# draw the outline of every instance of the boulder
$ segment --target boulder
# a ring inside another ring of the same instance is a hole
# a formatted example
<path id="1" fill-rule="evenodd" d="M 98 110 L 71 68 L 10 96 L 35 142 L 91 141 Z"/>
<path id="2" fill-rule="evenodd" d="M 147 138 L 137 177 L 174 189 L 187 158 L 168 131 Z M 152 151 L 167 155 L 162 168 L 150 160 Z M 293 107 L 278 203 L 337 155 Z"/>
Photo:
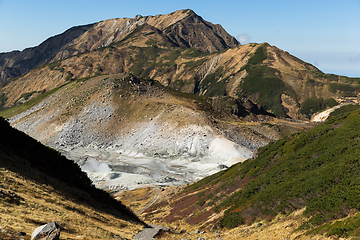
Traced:
<path id="1" fill-rule="evenodd" d="M 60 226 L 55 222 L 50 222 L 50 223 L 43 225 L 35 229 L 31 236 L 31 240 L 59 240 L 60 236 Z"/>

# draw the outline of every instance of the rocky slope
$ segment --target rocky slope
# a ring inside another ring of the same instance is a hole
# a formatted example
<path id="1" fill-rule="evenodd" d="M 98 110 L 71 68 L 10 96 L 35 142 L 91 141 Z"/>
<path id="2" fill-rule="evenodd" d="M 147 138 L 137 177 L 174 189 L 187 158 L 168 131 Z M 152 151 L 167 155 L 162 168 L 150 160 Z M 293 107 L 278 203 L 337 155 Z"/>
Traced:
<path id="1" fill-rule="evenodd" d="M 96 23 L 83 26 L 74 27 L 59 35 L 49 38 L 38 46 L 20 51 L 0 54 L 0 83 L 5 82 L 11 78 L 21 75 L 38 66 L 67 58 L 81 53 L 98 49 L 123 40 L 126 36 L 137 28 L 146 25 L 153 27 L 154 31 L 158 31 L 162 33 L 167 42 L 173 46 L 181 46 L 194 48 L 204 52 L 211 52 L 239 45 L 235 38 L 231 36 L 219 25 L 215 25 L 202 19 L 191 10 L 181 10 L 165 15 L 150 16 L 144 17 L 139 15 L 134 18 L 124 18 L 112 19 Z"/>
<path id="2" fill-rule="evenodd" d="M 75 81 L 68 83 L 37 105 L 28 110 L 9 119 L 12 125 L 47 145 L 59 150 L 82 165 L 83 169 L 93 173 L 93 180 L 105 189 L 127 189 L 150 184 L 163 185 L 184 184 L 206 176 L 228 166 L 251 157 L 254 150 L 286 133 L 299 130 L 296 125 L 282 125 L 261 124 L 261 122 L 273 119 L 271 115 L 249 101 L 242 103 L 231 98 L 209 99 L 181 93 L 165 87 L 154 81 L 116 75 L 110 75 Z M 235 123 L 240 120 L 257 121 L 252 124 Z M 102 169 L 101 162 L 106 162 Z M 129 182 L 123 179 L 133 179 Z"/>

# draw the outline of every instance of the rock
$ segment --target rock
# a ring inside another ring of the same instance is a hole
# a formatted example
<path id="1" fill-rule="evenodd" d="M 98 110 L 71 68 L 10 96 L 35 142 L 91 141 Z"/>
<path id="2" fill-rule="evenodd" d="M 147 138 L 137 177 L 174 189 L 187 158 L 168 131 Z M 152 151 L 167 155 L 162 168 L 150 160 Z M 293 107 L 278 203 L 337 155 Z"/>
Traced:
<path id="1" fill-rule="evenodd" d="M 215 233 L 220 233 L 220 231 L 218 230 L 216 230 Z"/>
<path id="2" fill-rule="evenodd" d="M 18 232 L 17 235 L 20 236 L 26 236 L 26 233 L 24 232 Z"/>
<path id="3" fill-rule="evenodd" d="M 260 223 L 257 223 L 255 228 L 258 228 L 262 226 L 264 224 Z"/>
<path id="4" fill-rule="evenodd" d="M 201 232 L 199 230 L 194 230 L 196 231 L 193 233 L 198 234 Z"/>
<path id="5" fill-rule="evenodd" d="M 219 229 L 218 225 L 216 224 L 212 225 L 212 226 L 210 230 L 211 231 L 216 230 L 214 229 Z"/>
<path id="6" fill-rule="evenodd" d="M 55 222 L 50 222 L 50 223 L 43 225 L 35 229 L 31 236 L 31 240 L 59 240 L 60 234 L 60 226 Z"/>
<path id="7" fill-rule="evenodd" d="M 223 164 L 221 164 L 216 167 L 221 170 L 226 169 L 229 167 Z"/>
<path id="8" fill-rule="evenodd" d="M 206 231 L 202 231 L 202 232 L 199 233 L 202 234 L 206 233 Z"/>
<path id="9" fill-rule="evenodd" d="M 184 229 L 180 231 L 180 234 L 182 234 L 186 233 L 186 229 L 185 231 Z"/>

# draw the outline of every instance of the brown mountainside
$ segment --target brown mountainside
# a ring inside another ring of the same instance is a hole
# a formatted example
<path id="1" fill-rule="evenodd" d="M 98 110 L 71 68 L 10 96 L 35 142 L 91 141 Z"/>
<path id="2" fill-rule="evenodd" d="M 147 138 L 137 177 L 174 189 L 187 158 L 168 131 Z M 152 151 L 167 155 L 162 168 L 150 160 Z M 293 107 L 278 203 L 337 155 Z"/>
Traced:
<path id="1" fill-rule="evenodd" d="M 144 17 L 139 15 L 134 18 L 120 18 L 107 20 L 96 23 L 83 26 L 74 27 L 61 34 L 48 39 L 38 46 L 20 51 L 0 54 L 0 82 L 5 82 L 9 79 L 26 73 L 31 69 L 38 66 L 67 58 L 74 55 L 85 52 L 108 46 L 123 39 L 136 28 L 145 24 L 152 26 L 163 33 L 164 37 L 174 46 L 182 46 L 194 48 L 204 52 L 211 52 L 239 45 L 235 38 L 231 36 L 219 25 L 214 25 L 205 21 L 191 10 L 181 10 L 165 15 L 150 16 Z"/>
<path id="2" fill-rule="evenodd" d="M 3 96 L 3 107 L 9 107 L 22 102 L 44 91 L 48 91 L 65 83 L 70 80 L 94 76 L 121 73 L 130 73 L 136 76 L 155 79 L 162 84 L 184 92 L 212 97 L 217 96 L 230 96 L 236 99 L 247 98 L 253 102 L 261 105 L 266 109 L 279 116 L 290 117 L 294 119 L 304 119 L 302 104 L 311 97 L 318 99 L 343 98 L 347 96 L 356 96 L 359 90 L 357 86 L 359 79 L 325 74 L 313 66 L 298 59 L 288 53 L 267 44 L 249 44 L 219 52 L 203 53 L 195 49 L 174 46 L 168 39 L 165 33 L 147 24 L 143 24 L 128 35 L 121 41 L 99 49 L 95 51 L 90 51 L 44 66 L 35 69 L 13 81 L 7 83 L 1 87 L 0 92 Z"/>
<path id="3" fill-rule="evenodd" d="M 144 78 L 151 78 L 166 86 L 188 93 L 211 97 L 229 96 L 236 99 L 246 98 L 278 116 L 301 120 L 311 117 L 313 113 L 334 105 L 348 97 L 358 97 L 360 79 L 326 74 L 309 64 L 276 47 L 266 44 L 249 44 L 242 46 L 219 25 L 214 25 L 205 21 L 191 10 L 182 10 L 165 15 L 143 17 L 139 15 L 131 19 L 127 18 L 113 19 L 82 27 L 76 27 L 67 31 L 70 35 L 64 34 L 48 39 L 33 51 L 51 51 L 47 58 L 35 53 L 24 59 L 15 53 L 3 54 L 0 60 L 3 80 L 7 79 L 5 71 L 16 75 L 28 71 L 31 67 L 27 67 L 20 71 L 16 66 L 27 66 L 26 62 L 52 63 L 40 66 L 17 78 L 0 86 L 0 107 L 7 108 L 26 101 L 37 95 L 55 88 L 71 80 L 103 75 L 125 73 Z M 53 48 L 53 39 L 62 39 L 63 47 Z M 20 60 L 24 64 L 17 64 Z M 15 58 L 5 57 L 11 55 Z"/>

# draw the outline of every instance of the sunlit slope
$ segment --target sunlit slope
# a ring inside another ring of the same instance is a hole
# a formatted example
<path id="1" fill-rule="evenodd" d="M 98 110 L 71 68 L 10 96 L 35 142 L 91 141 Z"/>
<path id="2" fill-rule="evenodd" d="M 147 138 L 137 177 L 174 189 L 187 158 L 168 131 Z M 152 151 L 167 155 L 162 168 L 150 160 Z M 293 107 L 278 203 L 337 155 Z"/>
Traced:
<path id="1" fill-rule="evenodd" d="M 287 214 L 305 207 L 304 216 L 309 219 L 301 225 L 301 229 L 307 229 L 313 233 L 318 233 L 322 228 L 322 233 L 327 232 L 333 235 L 345 236 L 358 233 L 360 226 L 358 213 L 360 208 L 358 202 L 360 189 L 359 180 L 359 156 L 360 150 L 359 137 L 360 111 L 358 106 L 347 106 L 335 111 L 330 119 L 320 125 L 302 133 L 291 134 L 284 138 L 259 149 L 257 157 L 235 165 L 228 169 L 206 178 L 188 187 L 180 194 L 172 198 L 169 211 L 163 213 L 162 221 L 176 221 L 182 219 L 192 224 L 206 223 L 211 224 L 217 223 L 220 227 L 233 228 L 243 224 L 249 224 L 255 221 L 270 221 L 279 214 Z M 347 217 L 345 222 L 337 223 L 330 221 Z M 194 218 L 187 215 L 196 212 Z M 160 203 L 158 213 L 164 203 Z"/>
<path id="2" fill-rule="evenodd" d="M 190 9 L 186 9 L 173 12 L 165 15 L 147 16 L 142 16 L 138 15 L 133 18 L 121 18 L 111 19 L 87 25 L 73 27 L 60 34 L 49 38 L 38 46 L 26 49 L 22 51 L 14 51 L 7 53 L 0 53 L 0 83 L 5 82 L 12 78 L 25 74 L 30 70 L 43 64 L 47 64 L 68 58 L 82 53 L 96 50 L 124 40 L 133 32 L 144 26 L 148 26 L 153 30 L 146 32 L 150 35 L 156 32 L 161 34 L 167 45 L 178 47 L 190 47 L 198 50 L 202 52 L 211 52 L 239 45 L 236 39 L 230 35 L 219 25 L 215 25 L 204 20 Z"/>
<path id="3" fill-rule="evenodd" d="M 86 77 L 122 73 L 156 80 L 162 84 L 186 93 L 211 97 L 229 96 L 238 99 L 247 98 L 277 116 L 303 120 L 310 117 L 314 113 L 325 108 L 335 106 L 339 100 L 348 97 L 356 97 L 359 91 L 359 79 L 325 74 L 310 64 L 304 62 L 288 53 L 267 44 L 249 44 L 231 49 L 209 53 L 200 52 L 196 49 L 172 46 L 164 34 L 150 25 L 144 24 L 134 30 L 121 41 L 94 51 L 90 51 L 49 65 L 45 65 L 32 70 L 28 73 L 1 86 L 0 91 L 0 104 L 5 108 L 19 104 L 70 81 Z"/>

